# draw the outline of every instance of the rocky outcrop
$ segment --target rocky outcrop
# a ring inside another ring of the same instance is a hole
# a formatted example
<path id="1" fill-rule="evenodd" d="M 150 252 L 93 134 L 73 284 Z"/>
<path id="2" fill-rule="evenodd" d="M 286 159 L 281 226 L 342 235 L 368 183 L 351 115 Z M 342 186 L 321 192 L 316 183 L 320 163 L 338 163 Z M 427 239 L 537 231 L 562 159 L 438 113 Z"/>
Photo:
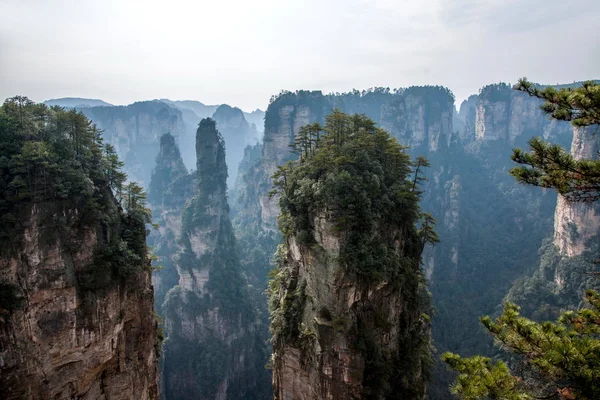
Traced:
<path id="1" fill-rule="evenodd" d="M 581 203 L 569 202 L 559 194 L 555 215 L 554 243 L 557 247 L 560 254 L 569 257 L 581 255 L 595 245 L 600 231 L 600 205 L 596 203 Z M 595 131 L 597 127 L 575 127 L 574 132 L 571 153 L 575 159 L 597 159 L 600 148 L 600 142 Z"/>
<path id="2" fill-rule="evenodd" d="M 126 171 L 131 179 L 139 182 L 144 185 L 148 185 L 154 161 L 159 151 L 161 136 L 166 133 L 170 133 L 180 141 L 185 142 L 186 131 L 181 111 L 161 101 L 144 101 L 125 106 L 86 107 L 80 110 L 103 131 L 103 139 L 114 146 L 121 159 L 125 161 Z"/>
<path id="3" fill-rule="evenodd" d="M 339 95 L 325 95 L 320 92 L 283 93 L 270 104 L 265 117 L 265 131 L 262 155 L 258 161 L 241 169 L 236 190 L 237 207 L 234 223 L 245 254 L 270 254 L 275 250 L 276 220 L 279 211 L 277 198 L 267 195 L 273 186 L 270 178 L 278 167 L 294 157 L 288 150 L 302 124 L 322 121 L 334 106 L 345 112 L 365 113 L 399 140 L 400 144 L 413 146 L 408 150 L 413 156 L 424 155 L 432 165 L 424 172 L 428 180 L 423 186 L 421 207 L 436 218 L 441 243 L 423 254 L 426 275 L 431 278 L 431 289 L 437 311 L 432 328 L 439 352 L 447 350 L 465 354 L 485 353 L 491 349 L 491 341 L 479 329 L 478 317 L 483 314 L 490 314 L 502 300 L 514 280 L 522 276 L 525 265 L 535 265 L 538 260 L 537 252 L 544 238 L 552 234 L 552 219 L 556 202 L 555 194 L 517 185 L 507 171 L 514 165 L 510 160 L 512 147 L 524 147 L 531 137 L 540 135 L 562 145 L 571 144 L 572 130 L 568 123 L 548 120 L 538 109 L 541 102 L 500 85 L 494 85 L 464 102 L 459 113 L 454 115 L 452 94 L 446 88 L 430 87 L 394 90 L 378 89 L 363 92 L 355 91 Z M 436 382 L 430 392 L 434 398 L 450 398 L 447 389 L 451 376 L 446 381 Z M 246 271 L 258 271 L 257 265 L 265 265 L 270 257 L 262 257 L 263 262 L 248 263 Z M 446 368 L 441 365 L 435 377 L 446 376 Z"/>
<path id="4" fill-rule="evenodd" d="M 398 91 L 393 95 L 390 102 L 382 107 L 381 119 L 375 120 L 385 129 L 391 132 L 398 140 L 402 144 L 410 147 L 414 153 L 424 154 L 430 152 L 436 152 L 448 147 L 452 138 L 453 131 L 452 122 L 454 110 L 454 97 L 447 88 L 426 86 L 428 87 L 412 87 Z"/>
<path id="5" fill-rule="evenodd" d="M 418 196 L 414 196 L 406 167 L 409 163 L 398 143 L 384 132 L 370 133 L 362 127 L 349 127 L 353 117 L 337 114 L 335 122 L 328 123 L 326 131 L 345 126 L 335 133 L 337 141 L 326 135 L 313 154 L 290 164 L 280 172 L 276 185 L 280 199 L 279 225 L 285 240 L 276 254 L 277 262 L 268 289 L 273 347 L 272 356 L 274 399 L 298 400 L 387 399 L 397 398 L 422 399 L 425 395 L 425 361 L 430 357 L 428 303 L 420 268 L 421 254 L 427 241 L 415 225 L 418 218 Z M 335 161 L 345 156 L 342 169 Z M 369 140 L 377 140 L 377 146 L 368 146 Z"/>
<path id="6" fill-rule="evenodd" d="M 32 103 L 25 97 L 7 100 L 0 115 L 2 160 L 0 164 L 0 290 L 0 398 L 13 400 L 72 399 L 101 400 L 158 399 L 157 360 L 160 344 L 158 327 L 153 308 L 150 259 L 146 244 L 146 224 L 149 220 L 145 206 L 143 190 L 133 182 L 127 183 L 119 159 L 110 147 L 105 147 L 90 121 L 81 113 Z M 6 182 L 14 183 L 7 189 Z"/>
<path id="7" fill-rule="evenodd" d="M 261 218 L 262 230 L 275 232 L 278 210 L 276 198 L 269 198 L 270 177 L 275 173 L 277 167 L 293 157 L 289 147 L 301 127 L 312 122 L 324 123 L 325 116 L 335 108 L 348 113 L 364 113 L 397 138 L 400 143 L 411 147 L 413 154 L 423 154 L 447 149 L 452 138 L 453 97 L 448 89 L 440 87 L 413 87 L 392 91 L 380 88 L 362 92 L 356 91 L 335 95 L 324 95 L 319 91 L 284 92 L 271 103 L 265 114 L 265 127 L 263 151 L 259 168 L 263 171 L 257 182 L 251 185 L 242 185 L 254 188 L 259 185 L 262 189 L 253 191 L 261 208 Z"/>
<path id="8" fill-rule="evenodd" d="M 20 216 L 27 227 L 21 236 L 12 243 L 9 255 L 0 256 L 0 280 L 13 286 L 22 297 L 20 307 L 9 314 L 0 309 L 0 396 L 4 399 L 124 399 L 157 399 L 157 326 L 153 311 L 153 292 L 149 268 L 125 280 L 110 278 L 105 288 L 89 290 L 82 281 L 85 272 L 94 261 L 94 251 L 104 240 L 96 226 L 84 222 L 81 208 L 74 201 L 36 203 L 24 208 Z"/>
<path id="9" fill-rule="evenodd" d="M 168 291 L 162 309 L 165 320 L 166 338 L 163 372 L 164 395 L 166 399 L 206 399 L 265 398 L 269 390 L 268 375 L 263 368 L 266 361 L 258 317 L 246 287 L 247 283 L 240 270 L 235 238 L 229 216 L 226 181 L 227 175 L 224 144 L 213 120 L 206 118 L 199 123 L 196 139 L 197 165 L 197 178 L 193 197 L 188 201 L 183 209 L 179 234 L 179 251 L 175 260 L 179 283 Z"/>
<path id="10" fill-rule="evenodd" d="M 154 252 L 159 258 L 157 262 L 162 268 L 153 274 L 153 281 L 155 292 L 156 309 L 162 316 L 162 306 L 166 293 L 178 283 L 179 277 L 176 268 L 176 256 L 180 249 L 179 237 L 181 230 L 181 217 L 186 201 L 192 198 L 196 189 L 194 180 L 195 174 L 188 172 L 184 164 L 174 137 L 170 134 L 164 134 L 160 140 L 160 150 L 156 160 L 156 165 L 152 172 L 148 195 L 148 199 L 153 215 L 153 219 L 158 225 L 158 229 L 151 232 L 148 240 L 151 244 Z"/>
<path id="11" fill-rule="evenodd" d="M 226 161 L 228 168 L 228 176 L 227 183 L 229 188 L 233 187 L 236 180 L 239 164 L 244 156 L 244 149 L 247 145 L 254 144 L 259 141 L 259 135 L 257 130 L 249 125 L 244 116 L 244 113 L 238 108 L 224 104 L 218 107 L 211 118 L 216 122 L 227 149 Z"/>
<path id="12" fill-rule="evenodd" d="M 470 141 L 475 138 L 475 128 L 476 114 L 478 95 L 472 95 L 461 103 L 459 111 L 455 116 L 453 125 L 455 130 L 458 134 L 458 138 L 464 142 Z"/>
<path id="13" fill-rule="evenodd" d="M 558 123 L 547 118 L 540 109 L 540 100 L 529 96 L 524 93 L 512 90 L 510 85 L 501 83 L 487 86 L 481 89 L 476 105 L 475 126 L 475 137 L 479 140 L 498 140 L 511 144 L 525 145 L 525 140 L 533 136 L 541 136 L 545 139 L 563 145 L 568 145 L 568 141 L 571 136 L 569 124 Z"/>
<path id="14" fill-rule="evenodd" d="M 301 400 L 383 398 L 387 385 L 394 386 L 397 395 L 400 386 L 411 395 L 405 398 L 417 399 L 422 398 L 424 390 L 423 364 L 419 352 L 423 351 L 418 343 L 427 336 L 419 309 L 411 309 L 404 296 L 410 296 L 387 282 L 371 285 L 359 281 L 355 275 L 345 273 L 335 258 L 339 254 L 342 238 L 333 232 L 331 222 L 324 218 L 319 218 L 316 223 L 315 237 L 319 246 L 311 248 L 299 245 L 294 237 L 287 238 L 284 264 L 288 266 L 284 273 L 288 278 L 278 295 L 283 307 L 290 302 L 298 314 L 301 327 L 296 340 L 276 341 L 274 346 L 273 365 L 274 399 Z M 396 377 L 385 376 L 386 372 L 377 369 L 377 363 L 397 362 L 402 359 L 404 369 L 395 371 Z M 377 387 L 367 387 L 372 383 L 376 383 Z"/>

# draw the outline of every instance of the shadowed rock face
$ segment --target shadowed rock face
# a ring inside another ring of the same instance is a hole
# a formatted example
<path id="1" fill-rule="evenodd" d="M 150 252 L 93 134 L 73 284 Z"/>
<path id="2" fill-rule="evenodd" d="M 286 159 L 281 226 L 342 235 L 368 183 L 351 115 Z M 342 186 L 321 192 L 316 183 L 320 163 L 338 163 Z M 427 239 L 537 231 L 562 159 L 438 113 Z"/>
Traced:
<path id="1" fill-rule="evenodd" d="M 170 134 L 164 134 L 160 140 L 160 149 L 152 174 L 148 194 L 148 199 L 153 215 L 153 221 L 158 224 L 158 230 L 152 230 L 148 239 L 155 254 L 159 257 L 158 264 L 163 267 L 155 272 L 152 277 L 155 291 L 156 310 L 162 317 L 162 306 L 167 292 L 178 283 L 179 277 L 175 267 L 177 254 L 180 248 L 179 237 L 181 230 L 181 217 L 186 201 L 193 197 L 196 190 L 195 173 L 189 173 L 183 161 L 174 137 Z"/>
<path id="2" fill-rule="evenodd" d="M 241 274 L 235 239 L 229 216 L 226 181 L 227 169 L 223 139 L 217 130 L 215 121 L 208 118 L 200 122 L 196 137 L 197 168 L 191 197 L 184 201 L 161 209 L 169 216 L 166 228 L 176 235 L 173 261 L 177 277 L 174 286 L 162 289 L 167 291 L 162 308 L 167 336 L 162 377 L 164 398 L 169 399 L 219 399 L 266 398 L 270 389 L 268 375 L 264 367 L 266 360 L 258 318 L 248 292 L 246 280 Z M 188 194 L 181 192 L 179 196 L 186 199 Z M 161 161 L 161 165 L 174 163 Z"/>
<path id="3" fill-rule="evenodd" d="M 152 400 L 158 398 L 156 341 L 157 327 L 153 310 L 153 291 L 149 269 L 141 270 L 128 280 L 107 283 L 105 288 L 92 291 L 82 289 L 79 274 L 92 263 L 96 246 L 104 240 L 97 227 L 82 222 L 82 210 L 75 201 L 33 203 L 23 208 L 20 216 L 26 228 L 11 244 L 11 252 L 0 256 L 0 276 L 3 282 L 11 282 L 23 297 L 21 306 L 11 313 L 0 309 L 0 398 L 5 399 L 135 399 Z"/>
<path id="4" fill-rule="evenodd" d="M 236 181 L 238 168 L 241 161 L 244 155 L 244 148 L 248 145 L 255 144 L 259 139 L 259 134 L 255 126 L 253 127 L 246 121 L 244 113 L 238 108 L 229 106 L 224 104 L 218 107 L 211 119 L 215 121 L 224 141 L 226 149 L 226 161 L 228 168 L 228 173 L 227 186 L 231 189 Z"/>
<path id="5" fill-rule="evenodd" d="M 418 284 L 400 288 L 390 282 L 366 283 L 352 273 L 346 273 L 337 260 L 343 241 L 344 233 L 336 232 L 330 219 L 323 213 L 314 220 L 316 246 L 304 246 L 299 244 L 294 236 L 287 237 L 285 244 L 285 274 L 287 278 L 277 296 L 281 304 L 292 300 L 299 312 L 302 329 L 297 340 L 275 338 L 273 358 L 273 376 L 274 398 L 278 400 L 332 400 L 374 398 L 393 398 L 388 391 L 412 399 L 424 399 L 425 381 L 422 360 L 423 343 L 429 343 L 429 330 L 420 313 L 425 311 L 408 298 L 418 298 Z M 377 365 L 395 365 L 390 377 L 377 370 Z M 390 231 L 390 237 L 398 237 L 402 233 Z M 401 255 L 403 251 L 399 246 L 396 251 Z M 370 387 L 373 382 L 380 382 Z"/>

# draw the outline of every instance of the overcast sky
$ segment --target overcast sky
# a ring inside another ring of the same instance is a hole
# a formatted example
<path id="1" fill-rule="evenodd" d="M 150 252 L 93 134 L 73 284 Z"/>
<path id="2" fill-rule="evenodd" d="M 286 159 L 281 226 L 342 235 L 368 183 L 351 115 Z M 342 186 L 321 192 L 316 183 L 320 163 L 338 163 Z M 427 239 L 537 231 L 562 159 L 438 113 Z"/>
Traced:
<path id="1" fill-rule="evenodd" d="M 320 89 L 326 92 L 384 86 L 393 88 L 414 85 L 437 84 L 449 87 L 460 101 L 486 84 L 502 81 L 514 83 L 521 75 L 541 83 L 563 83 L 600 77 L 600 0 L 213 0 L 0 0 L 0 99 L 22 93 L 36 101 L 60 97 L 93 97 L 118 105 L 153 98 L 194 99 L 209 104 L 228 103 L 249 110 L 267 107 L 270 96 L 283 90 Z"/>

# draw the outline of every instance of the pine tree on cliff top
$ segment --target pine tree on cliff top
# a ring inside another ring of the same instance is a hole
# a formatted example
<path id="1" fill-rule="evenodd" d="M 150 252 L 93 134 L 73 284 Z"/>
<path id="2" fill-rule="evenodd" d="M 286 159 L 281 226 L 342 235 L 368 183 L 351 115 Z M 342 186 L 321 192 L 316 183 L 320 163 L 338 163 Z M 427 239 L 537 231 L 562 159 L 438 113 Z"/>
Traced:
<path id="1" fill-rule="evenodd" d="M 494 399 L 512 400 L 541 399 L 587 400 L 600 399 L 600 294 L 590 290 L 585 295 L 589 308 L 563 313 L 557 322 L 545 322 L 541 324 L 520 316 L 518 306 L 511 303 L 504 304 L 503 314 L 494 321 L 488 316 L 481 318 L 482 324 L 503 348 L 523 358 L 526 362 L 526 370 L 518 376 L 514 375 L 504 362 L 478 356 L 464 358 L 448 352 L 442 356 L 448 366 L 459 373 L 457 380 L 451 387 L 451 391 L 463 400 Z M 511 173 L 520 183 L 555 189 L 570 201 L 591 202 L 600 200 L 600 160 L 576 160 L 564 149 L 559 146 L 546 143 L 538 138 L 530 140 L 531 152 L 514 149 L 512 159 L 523 166 L 512 168 Z M 592 82 L 586 82 L 580 87 L 572 89 L 537 88 L 524 78 L 514 88 L 546 101 L 541 108 L 554 119 L 569 121 L 575 126 L 590 129 L 600 124 L 600 86 Z"/>
<path id="2" fill-rule="evenodd" d="M 533 138 L 529 143 L 531 147 L 531 152 L 525 152 L 520 149 L 515 149 L 512 156 L 513 161 L 523 165 L 512 169 L 511 173 L 519 182 L 547 188 L 554 188 L 569 200 L 575 201 L 592 202 L 600 199 L 600 160 L 575 160 L 568 151 L 557 145 L 549 144 L 538 138 Z M 514 88 L 546 101 L 541 108 L 553 118 L 559 120 L 570 121 L 574 126 L 597 131 L 600 120 L 600 85 L 593 82 L 586 82 L 579 88 L 565 88 L 558 90 L 552 87 L 544 89 L 539 89 L 526 80 L 522 78 Z"/>

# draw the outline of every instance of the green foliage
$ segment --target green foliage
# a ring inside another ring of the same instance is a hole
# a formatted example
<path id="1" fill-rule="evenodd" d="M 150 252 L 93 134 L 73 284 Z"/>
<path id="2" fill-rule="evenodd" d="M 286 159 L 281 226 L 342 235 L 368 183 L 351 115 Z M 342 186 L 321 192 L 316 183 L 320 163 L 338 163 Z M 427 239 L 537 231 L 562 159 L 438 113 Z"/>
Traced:
<path id="1" fill-rule="evenodd" d="M 279 298 L 281 291 L 288 283 L 289 276 L 284 268 L 277 270 L 273 270 L 270 276 L 268 292 L 269 294 L 269 308 L 271 323 L 272 339 L 275 346 L 282 343 L 300 344 L 302 328 L 302 318 L 307 299 L 306 292 L 306 281 L 303 281 L 298 287 L 297 282 L 293 281 L 285 292 L 283 299 Z M 280 245 L 279 252 L 284 252 L 285 247 Z"/>
<path id="2" fill-rule="evenodd" d="M 494 321 L 489 317 L 481 317 L 482 324 L 504 348 L 524 359 L 527 373 L 532 374 L 524 378 L 513 377 L 504 363 L 491 364 L 490 360 L 477 356 L 467 359 L 451 354 L 445 354 L 444 359 L 450 367 L 461 373 L 451 389 L 463 399 L 482 399 L 487 398 L 510 399 L 555 398 L 570 400 L 575 399 L 590 400 L 600 398 L 600 294 L 591 290 L 586 292 L 586 300 L 592 308 L 584 308 L 576 312 L 564 312 L 558 321 L 539 323 L 521 316 L 519 307 L 512 303 L 506 303 L 502 315 Z M 514 168 L 511 172 L 521 183 L 554 188 L 571 200 L 580 201 L 595 201 L 599 199 L 596 183 L 596 162 L 589 160 L 575 160 L 559 146 L 546 144 L 537 138 L 530 142 L 532 153 L 525 153 L 519 149 L 514 150 L 513 160 L 527 166 Z M 587 126 L 599 123 L 600 93 L 596 84 L 587 81 L 579 88 L 565 88 L 558 90 L 553 88 L 537 89 L 523 78 L 514 88 L 547 101 L 541 108 L 555 119 L 571 121 L 575 126 Z"/>
<path id="3" fill-rule="evenodd" d="M 600 160 L 592 160 L 588 159 L 576 160 L 565 150 L 560 146 L 547 143 L 538 138 L 533 138 L 529 143 L 531 152 L 526 152 L 520 149 L 514 149 L 512 157 L 513 161 L 523 165 L 512 169 L 511 173 L 519 182 L 542 187 L 555 189 L 569 200 L 591 202 L 600 200 Z M 555 119 L 569 121 L 574 125 L 583 128 L 600 124 L 600 85 L 592 81 L 585 82 L 579 87 L 558 89 L 551 87 L 540 89 L 523 78 L 514 88 L 544 100 L 542 110 Z"/>
<path id="4" fill-rule="evenodd" d="M 537 321 L 552 319 L 559 315 L 561 311 L 576 308 L 581 301 L 581 293 L 587 288 L 600 289 L 600 282 L 597 278 L 597 265 L 593 263 L 598 253 L 598 246 L 591 247 L 581 255 L 568 257 L 561 254 L 553 241 L 554 237 L 550 237 L 544 241 L 539 251 L 539 264 L 533 274 L 522 278 L 515 282 L 504 299 L 520 305 L 522 314 Z"/>
<path id="5" fill-rule="evenodd" d="M 535 371 L 538 378 L 531 384 L 521 378 L 513 376 L 502 361 L 492 365 L 490 360 L 477 356 L 465 360 L 454 354 L 444 354 L 444 361 L 452 368 L 460 373 L 458 380 L 452 390 L 462 398 L 471 400 L 488 398 L 509 399 L 521 399 L 550 398 L 590 400 L 600 398 L 600 293 L 593 291 L 586 291 L 586 299 L 591 308 L 584 308 L 576 312 L 564 312 L 557 322 L 538 323 L 521 316 L 519 312 L 519 307 L 511 303 L 505 304 L 502 315 L 494 321 L 489 317 L 484 317 L 480 320 L 487 330 L 508 350 L 524 357 L 527 366 Z"/>
<path id="6" fill-rule="evenodd" d="M 523 392 L 519 379 L 511 375 L 510 371 L 506 365 L 500 361 L 492 363 L 491 359 L 479 356 L 475 356 L 470 358 L 462 358 L 455 354 L 447 352 L 442 357 L 443 361 L 451 368 L 459 373 L 457 380 L 451 387 L 451 392 L 456 395 L 465 400 L 489 399 L 508 400 L 527 400 L 532 398 Z"/>
<path id="7" fill-rule="evenodd" d="M 534 85 L 525 78 L 521 78 L 514 89 L 525 92 L 532 96 L 539 98 L 545 101 L 541 108 L 544 112 L 548 114 L 553 118 L 558 120 L 569 121 L 575 126 L 583 127 L 600 124 L 600 84 L 593 81 L 587 81 L 576 87 L 564 87 L 559 89 L 552 87 L 548 87 L 541 89 Z"/>
<path id="8" fill-rule="evenodd" d="M 417 184 L 408 178 L 411 173 L 411 162 L 403 147 L 386 132 L 376 127 L 373 121 L 362 115 L 347 115 L 336 110 L 327 117 L 323 135 L 319 134 L 321 127 L 315 124 L 305 128 L 306 140 L 298 140 L 298 146 L 302 155 L 298 161 L 290 162 L 279 168 L 274 177 L 275 193 L 280 194 L 280 229 L 285 235 L 293 234 L 299 243 L 306 245 L 314 243 L 312 220 L 319 212 L 326 212 L 335 223 L 335 228 L 343 234 L 345 240 L 340 255 L 341 264 L 360 275 L 374 279 L 390 279 L 404 269 L 414 267 L 420 255 L 421 247 L 416 239 L 415 224 L 419 217 L 418 192 L 412 189 Z M 390 230 L 396 234 L 402 232 L 407 239 L 404 258 L 398 258 L 394 249 L 396 237 L 388 237 Z M 382 221 L 386 221 L 386 231 L 381 231 Z M 425 162 L 421 160 L 418 168 L 425 167 Z"/>
<path id="9" fill-rule="evenodd" d="M 511 88 L 509 84 L 505 83 L 499 83 L 497 84 L 488 85 L 480 89 L 480 97 L 490 102 L 494 102 L 509 101 L 511 94 Z"/>
<path id="10" fill-rule="evenodd" d="M 315 230 L 315 218 L 324 218 L 333 225 L 331 234 L 340 238 L 340 252 L 335 261 L 361 291 L 385 281 L 393 289 L 397 289 L 406 313 L 397 354 L 393 354 L 381 345 L 380 338 L 392 329 L 388 315 L 381 314 L 375 305 L 367 301 L 346 313 L 334 315 L 323 305 L 318 311 L 316 338 L 324 352 L 329 348 L 329 340 L 342 333 L 364 359 L 363 382 L 364 398 L 413 398 L 423 391 L 419 385 L 424 361 L 431 351 L 423 323 L 419 318 L 425 304 L 419 294 L 423 288 L 419 263 L 423 246 L 438 241 L 433 229 L 434 219 L 419 210 L 420 184 L 424 181 L 422 171 L 429 163 L 422 157 L 413 164 L 404 147 L 364 115 L 348 115 L 335 110 L 325 118 L 325 125 L 312 124 L 302 129 L 292 146 L 299 158 L 280 167 L 274 175 L 274 191 L 270 194 L 279 196 L 280 214 L 278 221 L 280 230 L 288 239 L 276 252 L 276 268 L 271 274 L 268 291 L 274 349 L 287 345 L 301 349 L 302 357 L 311 357 L 313 334 L 305 328 L 314 321 L 307 321 L 307 301 L 312 301 L 305 291 L 306 282 L 299 277 L 296 264 L 289 261 L 288 246 L 293 240 L 302 249 L 312 249 L 315 255 L 322 253 Z M 315 262 L 306 268 L 321 268 L 321 262 Z M 416 227 L 422 218 L 422 228 Z"/>
<path id="11" fill-rule="evenodd" d="M 83 271 L 79 271 L 81 287 L 89 289 L 99 288 L 115 282 L 112 278 L 125 278 L 146 265 L 145 224 L 150 222 L 150 213 L 145 204 L 145 192 L 134 182 L 124 185 L 127 176 L 120 170 L 123 166 L 112 146 L 103 144 L 101 133 L 84 115 L 76 111 L 36 104 L 25 97 L 18 96 L 7 100 L 0 109 L 0 202 L 0 242 L 3 251 L 11 251 L 11 246 L 20 241 L 14 239 L 22 234 L 23 228 L 19 214 L 34 203 L 77 203 L 81 222 L 96 227 L 99 239 L 92 264 Z M 121 210 L 114 196 L 126 210 Z"/>

